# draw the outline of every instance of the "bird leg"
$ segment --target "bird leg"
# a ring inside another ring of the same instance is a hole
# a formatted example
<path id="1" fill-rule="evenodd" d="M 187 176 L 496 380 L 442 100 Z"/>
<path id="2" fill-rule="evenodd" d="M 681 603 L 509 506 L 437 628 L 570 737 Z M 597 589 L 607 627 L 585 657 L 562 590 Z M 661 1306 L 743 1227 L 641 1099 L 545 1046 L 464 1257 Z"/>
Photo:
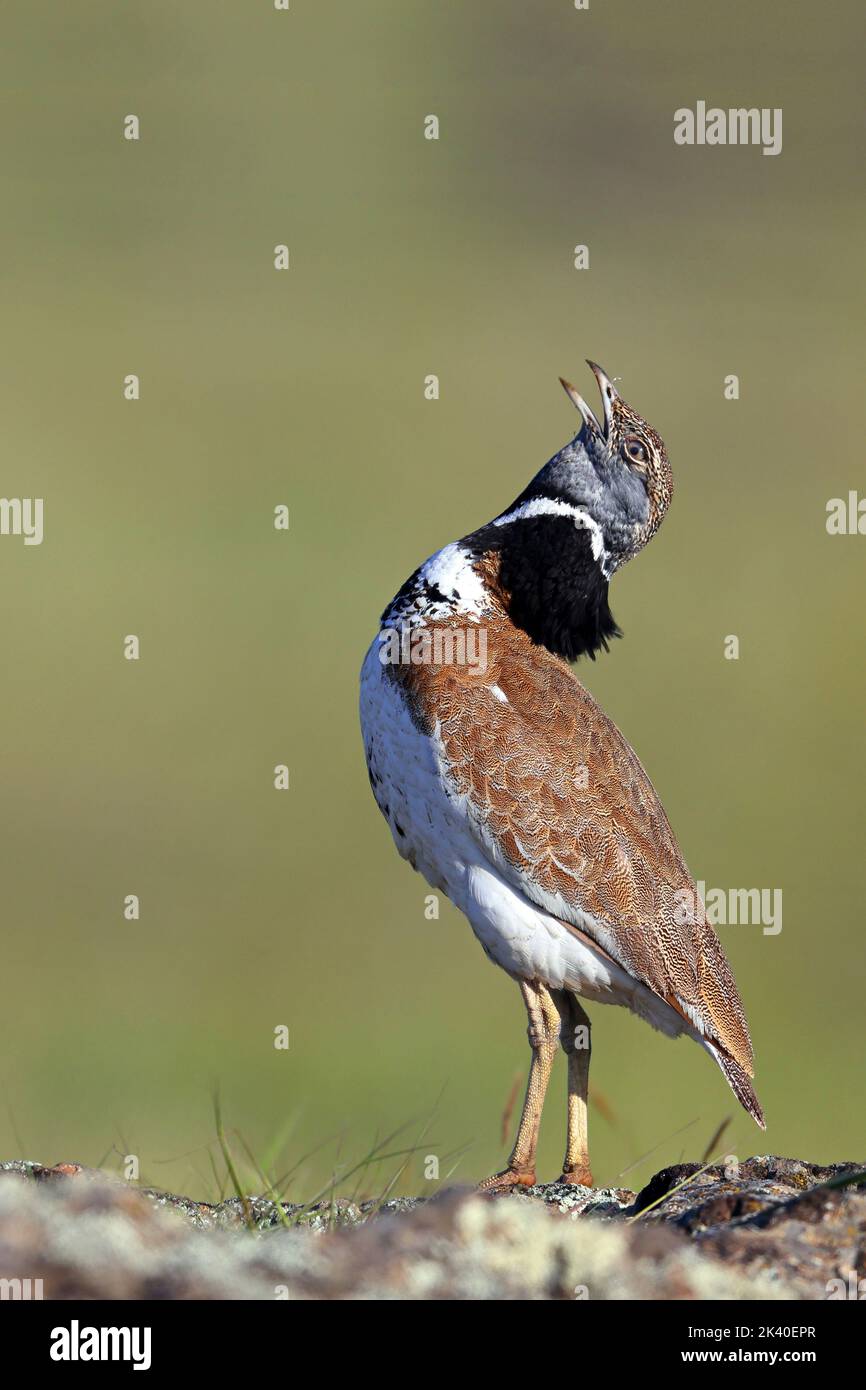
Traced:
<path id="1" fill-rule="evenodd" d="M 575 996 L 565 991 L 557 991 L 554 997 L 561 1019 L 560 1042 L 567 1055 L 568 1074 L 567 1131 L 566 1151 L 561 1182 L 592 1187 L 593 1182 L 588 1153 L 588 1125 L 587 1104 L 589 1071 L 591 1052 L 591 1024 L 588 1016 Z"/>
<path id="2" fill-rule="evenodd" d="M 535 1163 L 541 1113 L 560 1034 L 560 1014 L 548 990 L 539 982 L 518 981 L 529 1019 L 528 1034 L 532 1055 L 526 1094 L 516 1139 L 506 1170 L 496 1174 L 481 1183 L 478 1190 L 484 1192 L 499 1192 L 518 1186 L 533 1186 L 536 1180 Z"/>

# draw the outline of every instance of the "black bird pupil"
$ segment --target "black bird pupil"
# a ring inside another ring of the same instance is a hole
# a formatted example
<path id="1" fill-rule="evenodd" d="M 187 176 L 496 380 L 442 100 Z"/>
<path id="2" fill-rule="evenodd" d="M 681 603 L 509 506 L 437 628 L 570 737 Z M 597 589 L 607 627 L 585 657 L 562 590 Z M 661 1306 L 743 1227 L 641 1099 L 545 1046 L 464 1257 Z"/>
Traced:
<path id="1" fill-rule="evenodd" d="M 643 445 L 638 440 L 630 440 L 626 446 L 629 457 L 636 461 L 641 462 L 645 461 L 646 457 L 646 451 Z"/>

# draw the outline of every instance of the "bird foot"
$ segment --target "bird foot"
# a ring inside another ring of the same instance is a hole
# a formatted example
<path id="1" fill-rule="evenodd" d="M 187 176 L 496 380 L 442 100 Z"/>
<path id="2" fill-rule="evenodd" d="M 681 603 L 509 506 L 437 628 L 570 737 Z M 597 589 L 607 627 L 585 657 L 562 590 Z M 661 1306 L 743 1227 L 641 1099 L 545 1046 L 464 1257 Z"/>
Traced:
<path id="1" fill-rule="evenodd" d="M 588 1164 L 575 1165 L 564 1170 L 558 1181 L 563 1184 L 593 1187 L 593 1178 L 591 1170 Z"/>
<path id="2" fill-rule="evenodd" d="M 513 1190 L 516 1187 L 532 1187 L 536 1181 L 536 1176 L 534 1170 L 526 1171 L 519 1171 L 509 1168 L 493 1175 L 478 1184 L 476 1192 L 486 1194 L 497 1194 Z"/>

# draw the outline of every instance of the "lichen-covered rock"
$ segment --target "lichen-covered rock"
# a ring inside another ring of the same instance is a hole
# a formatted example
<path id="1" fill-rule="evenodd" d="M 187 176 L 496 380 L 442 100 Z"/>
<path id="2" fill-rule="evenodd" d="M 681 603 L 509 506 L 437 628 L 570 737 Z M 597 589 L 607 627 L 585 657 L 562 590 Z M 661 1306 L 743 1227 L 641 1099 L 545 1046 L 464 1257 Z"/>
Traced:
<path id="1" fill-rule="evenodd" d="M 784 1280 L 803 1299 L 866 1297 L 866 1191 L 861 1187 L 829 1188 L 821 1185 L 750 1215 L 747 1219 L 718 1224 L 698 1234 L 695 1247 L 722 1260 L 729 1266 L 757 1276 L 774 1275 Z"/>
<path id="2" fill-rule="evenodd" d="M 757 1158 L 732 1171 L 684 1164 L 661 1171 L 638 1195 L 623 1189 L 596 1190 L 552 1184 L 493 1198 L 455 1189 L 428 1200 L 403 1198 L 381 1204 L 343 1201 L 305 1208 L 252 1197 L 209 1204 L 151 1190 L 137 1190 L 79 1165 L 0 1164 L 0 1279 L 41 1279 L 45 1298 L 342 1299 L 727 1299 L 827 1298 L 836 1282 L 866 1273 L 866 1190 L 851 1180 L 858 1165 L 817 1166 L 786 1159 Z"/>
<path id="3" fill-rule="evenodd" d="M 859 1288 L 866 1271 L 866 1164 L 819 1165 L 792 1159 L 767 1156 L 752 1158 L 728 1170 L 715 1165 L 703 1171 L 696 1165 L 678 1165 L 658 1172 L 635 1200 L 634 1209 L 646 1223 L 672 1224 L 692 1237 L 696 1248 L 750 1274 L 782 1280 L 797 1298 L 820 1299 L 838 1295 L 838 1286 Z"/>
<path id="4" fill-rule="evenodd" d="M 705 1168 L 695 1164 L 680 1164 L 660 1170 L 635 1198 L 634 1210 L 644 1214 L 647 1220 L 673 1221 L 690 1234 L 741 1217 L 757 1214 L 773 1204 L 783 1202 L 826 1182 L 857 1174 L 861 1166 L 852 1163 L 824 1166 L 791 1159 L 767 1156 L 753 1158 L 727 1166 L 715 1164 Z"/>

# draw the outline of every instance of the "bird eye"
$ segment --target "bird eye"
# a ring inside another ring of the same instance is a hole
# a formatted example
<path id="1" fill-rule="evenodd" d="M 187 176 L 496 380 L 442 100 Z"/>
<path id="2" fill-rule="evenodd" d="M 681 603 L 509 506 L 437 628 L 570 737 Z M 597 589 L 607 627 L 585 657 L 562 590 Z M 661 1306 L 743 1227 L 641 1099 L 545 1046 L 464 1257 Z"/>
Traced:
<path id="1" fill-rule="evenodd" d="M 645 467 L 648 461 L 648 452 L 642 441 L 636 437 L 632 436 L 625 439 L 622 446 L 622 452 L 627 461 L 639 468 Z"/>

